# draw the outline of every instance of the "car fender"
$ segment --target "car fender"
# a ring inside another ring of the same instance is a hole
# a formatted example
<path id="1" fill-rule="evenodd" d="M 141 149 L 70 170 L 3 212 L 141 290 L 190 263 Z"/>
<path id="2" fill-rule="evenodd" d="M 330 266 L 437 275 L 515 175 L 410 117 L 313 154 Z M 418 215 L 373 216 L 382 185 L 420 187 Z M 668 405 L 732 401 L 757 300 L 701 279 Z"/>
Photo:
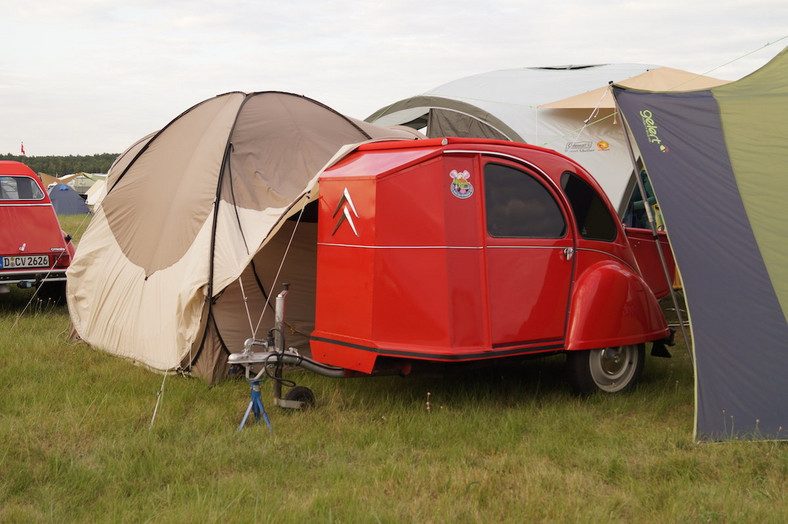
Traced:
<path id="1" fill-rule="evenodd" d="M 567 327 L 566 350 L 582 350 L 634 344 L 655 340 L 668 336 L 669 330 L 663 314 L 655 295 L 642 277 L 623 263 L 608 260 L 593 264 L 584 270 L 574 283 L 570 304 Z"/>

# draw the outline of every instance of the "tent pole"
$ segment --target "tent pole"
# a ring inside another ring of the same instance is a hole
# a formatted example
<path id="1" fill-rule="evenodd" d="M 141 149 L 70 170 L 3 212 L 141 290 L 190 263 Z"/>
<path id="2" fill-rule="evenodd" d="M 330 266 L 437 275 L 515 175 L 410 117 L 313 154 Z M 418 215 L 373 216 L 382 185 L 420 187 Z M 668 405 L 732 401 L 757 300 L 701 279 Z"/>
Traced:
<path id="1" fill-rule="evenodd" d="M 684 326 L 684 322 L 675 292 L 671 280 L 664 253 L 659 238 L 658 231 L 651 207 L 648 203 L 648 199 L 643 181 L 640 175 L 627 123 L 623 117 L 621 121 L 629 152 L 637 185 L 642 199 L 644 203 L 644 207 L 652 233 L 663 270 L 666 279 L 673 304 L 677 315 L 679 324 L 685 343 L 690 362 L 693 363 L 693 357 L 688 336 Z M 616 110 L 621 114 L 620 110 L 616 99 Z"/>

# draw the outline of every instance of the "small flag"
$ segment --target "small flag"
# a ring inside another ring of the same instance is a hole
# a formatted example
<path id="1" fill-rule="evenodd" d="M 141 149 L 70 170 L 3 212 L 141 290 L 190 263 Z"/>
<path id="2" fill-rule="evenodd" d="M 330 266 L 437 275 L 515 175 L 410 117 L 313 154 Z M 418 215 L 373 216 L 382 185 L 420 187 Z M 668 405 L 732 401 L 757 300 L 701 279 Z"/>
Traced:
<path id="1" fill-rule="evenodd" d="M 21 144 L 21 155 L 25 155 L 25 151 L 23 141 Z"/>

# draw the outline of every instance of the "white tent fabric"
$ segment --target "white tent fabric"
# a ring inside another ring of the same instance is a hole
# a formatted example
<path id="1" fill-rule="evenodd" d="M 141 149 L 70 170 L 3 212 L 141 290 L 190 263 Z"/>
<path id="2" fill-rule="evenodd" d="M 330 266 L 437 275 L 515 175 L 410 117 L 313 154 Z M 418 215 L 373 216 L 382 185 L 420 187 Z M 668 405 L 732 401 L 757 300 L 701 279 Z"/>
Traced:
<path id="1" fill-rule="evenodd" d="M 556 150 L 577 161 L 594 175 L 619 211 L 623 211 L 632 188 L 632 163 L 621 123 L 616 114 L 608 86 L 610 82 L 628 83 L 637 80 L 633 87 L 649 86 L 654 89 L 710 87 L 724 82 L 719 80 L 654 65 L 634 64 L 606 64 L 581 66 L 535 67 L 494 71 L 462 78 L 437 87 L 421 95 L 399 101 L 382 108 L 367 118 L 368 122 L 383 126 L 406 125 L 416 128 L 428 127 L 426 133 L 429 137 L 449 135 L 495 138 L 524 142 Z"/>
<path id="2" fill-rule="evenodd" d="M 86 197 L 86 203 L 94 209 L 99 206 L 101 202 L 106 194 L 106 180 L 98 180 L 87 190 Z"/>

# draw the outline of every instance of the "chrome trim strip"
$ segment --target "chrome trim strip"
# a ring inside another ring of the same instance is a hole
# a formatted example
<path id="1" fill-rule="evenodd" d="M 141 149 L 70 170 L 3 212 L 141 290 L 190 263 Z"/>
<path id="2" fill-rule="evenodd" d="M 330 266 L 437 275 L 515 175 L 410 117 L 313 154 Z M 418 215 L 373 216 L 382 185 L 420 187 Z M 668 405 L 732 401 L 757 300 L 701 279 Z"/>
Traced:
<path id="1" fill-rule="evenodd" d="M 535 249 L 558 250 L 564 250 L 566 246 L 517 246 L 499 245 L 477 246 L 450 246 L 446 245 L 412 246 L 377 246 L 335 243 L 319 242 L 317 244 L 322 246 L 355 248 L 366 249 L 447 249 L 473 250 L 494 249 Z M 597 253 L 618 260 L 623 264 L 629 266 L 626 261 L 608 252 L 595 249 L 583 248 L 577 247 L 576 252 L 583 251 Z"/>
<path id="2" fill-rule="evenodd" d="M 52 207 L 51 203 L 0 203 L 0 207 Z"/>
<path id="3" fill-rule="evenodd" d="M 368 249 L 449 249 L 472 250 L 480 250 L 484 249 L 483 246 L 450 246 L 442 245 L 420 246 L 378 246 L 362 245 L 348 244 L 332 243 L 318 242 L 318 245 L 337 247 L 346 247 Z"/>
<path id="4" fill-rule="evenodd" d="M 531 162 L 517 156 L 499 152 L 467 149 L 446 149 L 444 153 L 465 154 L 479 154 L 487 156 L 502 158 L 527 166 L 543 176 L 549 178 L 546 172 Z"/>
<path id="5" fill-rule="evenodd" d="M 490 249 L 557 249 L 564 250 L 568 246 L 518 246 L 514 245 L 510 246 L 504 245 L 488 245 L 487 248 Z"/>

